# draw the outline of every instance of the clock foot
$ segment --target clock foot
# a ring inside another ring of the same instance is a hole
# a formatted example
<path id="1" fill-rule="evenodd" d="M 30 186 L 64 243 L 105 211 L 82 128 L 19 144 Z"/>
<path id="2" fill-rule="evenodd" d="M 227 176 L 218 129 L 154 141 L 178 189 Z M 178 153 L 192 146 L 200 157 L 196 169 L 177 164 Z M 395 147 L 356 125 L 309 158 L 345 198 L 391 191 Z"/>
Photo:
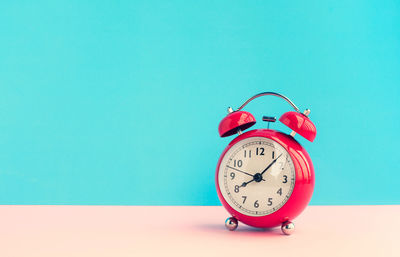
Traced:
<path id="1" fill-rule="evenodd" d="M 225 226 L 228 230 L 232 231 L 236 229 L 238 226 L 238 221 L 237 219 L 233 217 L 228 217 L 230 218 L 227 218 L 225 222 Z"/>
<path id="2" fill-rule="evenodd" d="M 295 229 L 294 223 L 290 221 L 287 221 L 283 223 L 281 227 L 282 232 L 286 235 L 290 235 L 294 233 Z"/>

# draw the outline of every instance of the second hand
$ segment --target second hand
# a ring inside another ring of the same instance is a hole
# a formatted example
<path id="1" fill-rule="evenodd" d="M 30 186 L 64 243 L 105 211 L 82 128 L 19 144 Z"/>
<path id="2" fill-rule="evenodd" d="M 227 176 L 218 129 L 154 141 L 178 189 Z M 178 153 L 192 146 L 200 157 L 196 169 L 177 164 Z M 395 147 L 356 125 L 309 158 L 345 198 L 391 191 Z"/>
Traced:
<path id="1" fill-rule="evenodd" d="M 227 165 L 227 167 L 240 172 L 253 177 L 253 175 L 244 171 L 237 169 L 233 167 Z"/>

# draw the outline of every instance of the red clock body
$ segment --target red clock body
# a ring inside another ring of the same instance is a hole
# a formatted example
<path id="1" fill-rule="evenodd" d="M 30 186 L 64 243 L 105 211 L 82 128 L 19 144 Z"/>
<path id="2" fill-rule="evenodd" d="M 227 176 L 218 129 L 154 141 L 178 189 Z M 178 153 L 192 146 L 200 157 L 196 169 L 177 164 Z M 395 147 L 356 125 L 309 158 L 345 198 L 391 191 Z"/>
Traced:
<path id="1" fill-rule="evenodd" d="M 240 135 L 230 142 L 223 152 L 218 162 L 216 172 L 216 186 L 219 199 L 227 211 L 236 219 L 248 225 L 256 227 L 265 228 L 279 226 L 285 222 L 293 220 L 296 217 L 303 211 L 311 199 L 314 187 L 314 170 L 312 162 L 306 150 L 291 136 L 278 131 L 267 129 L 256 129 Z M 255 216 L 243 213 L 236 210 L 229 204 L 222 194 L 219 182 L 219 175 L 221 163 L 226 153 L 235 145 L 243 140 L 248 139 L 253 137 L 260 137 L 270 139 L 283 147 L 290 156 L 295 170 L 295 178 L 294 187 L 287 201 L 278 209 L 271 213 L 264 216 Z"/>

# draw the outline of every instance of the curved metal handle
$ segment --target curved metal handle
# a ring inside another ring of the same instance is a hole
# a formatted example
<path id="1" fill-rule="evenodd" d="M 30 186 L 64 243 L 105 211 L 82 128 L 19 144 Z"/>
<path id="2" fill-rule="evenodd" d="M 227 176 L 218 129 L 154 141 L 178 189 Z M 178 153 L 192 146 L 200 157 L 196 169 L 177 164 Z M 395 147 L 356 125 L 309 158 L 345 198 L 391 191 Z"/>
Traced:
<path id="1" fill-rule="evenodd" d="M 267 95 L 271 95 L 279 97 L 283 99 L 289 103 L 297 112 L 300 112 L 298 107 L 288 98 L 285 96 L 278 93 L 270 92 L 265 92 L 257 94 L 250 98 L 237 109 L 236 111 L 240 111 L 242 109 L 250 102 L 256 98 Z"/>

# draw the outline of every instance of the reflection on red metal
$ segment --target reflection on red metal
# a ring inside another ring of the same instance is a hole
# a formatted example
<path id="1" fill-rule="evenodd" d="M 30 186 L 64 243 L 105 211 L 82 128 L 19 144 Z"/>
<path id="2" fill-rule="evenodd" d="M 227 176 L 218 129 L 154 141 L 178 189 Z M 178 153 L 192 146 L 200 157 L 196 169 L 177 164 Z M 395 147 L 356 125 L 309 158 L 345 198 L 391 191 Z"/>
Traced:
<path id="1" fill-rule="evenodd" d="M 310 141 L 313 142 L 316 136 L 316 128 L 312 121 L 305 115 L 297 112 L 291 111 L 292 112 L 287 112 L 282 115 L 279 120 L 280 121 L 287 126 L 297 133 L 305 138 Z"/>
<path id="2" fill-rule="evenodd" d="M 256 122 L 256 121 L 254 117 L 251 113 L 244 111 L 236 111 L 238 112 L 234 112 L 230 113 L 220 122 L 218 130 L 219 130 L 219 135 L 222 137 L 226 137 L 237 133 L 239 129 L 240 130 L 243 131 L 248 128 L 252 127 Z"/>

